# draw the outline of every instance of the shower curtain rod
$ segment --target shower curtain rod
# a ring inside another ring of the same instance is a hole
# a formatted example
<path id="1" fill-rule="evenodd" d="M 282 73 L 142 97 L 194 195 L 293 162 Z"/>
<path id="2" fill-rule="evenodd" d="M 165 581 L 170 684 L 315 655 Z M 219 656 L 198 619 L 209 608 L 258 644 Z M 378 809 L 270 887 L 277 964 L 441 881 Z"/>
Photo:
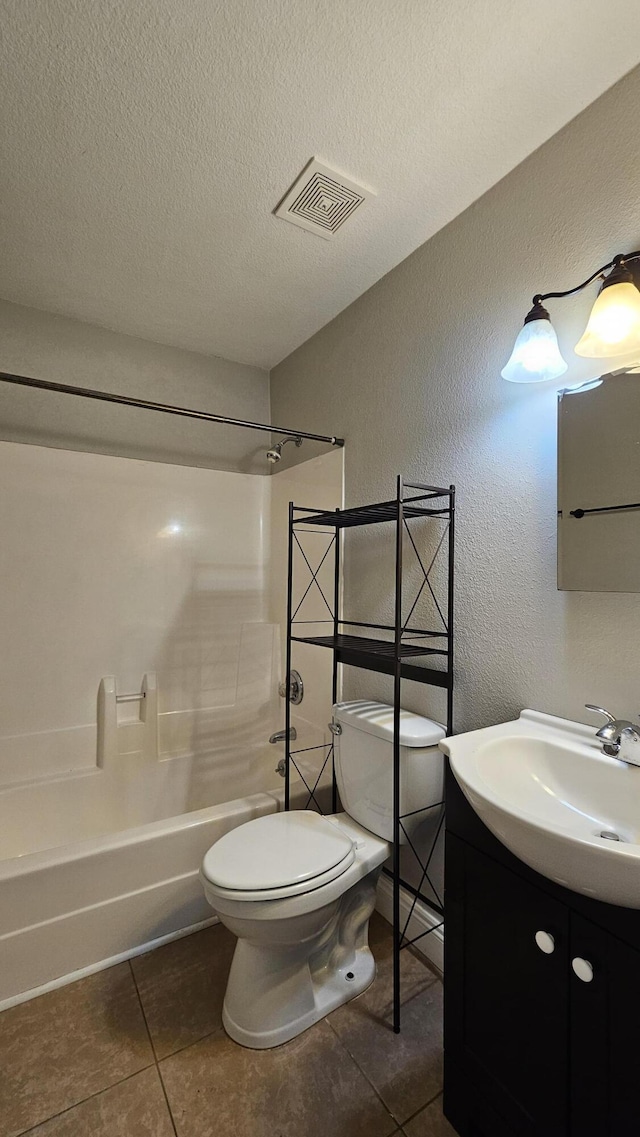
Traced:
<path id="1" fill-rule="evenodd" d="M 292 437 L 328 443 L 339 447 L 344 446 L 344 439 L 333 436 L 325 436 L 276 426 L 237 419 L 202 411 L 97 390 L 37 379 L 9 373 L 0 372 L 0 381 L 11 384 L 59 393 L 68 394 L 96 400 L 156 411 L 211 422 L 240 427 Z"/>

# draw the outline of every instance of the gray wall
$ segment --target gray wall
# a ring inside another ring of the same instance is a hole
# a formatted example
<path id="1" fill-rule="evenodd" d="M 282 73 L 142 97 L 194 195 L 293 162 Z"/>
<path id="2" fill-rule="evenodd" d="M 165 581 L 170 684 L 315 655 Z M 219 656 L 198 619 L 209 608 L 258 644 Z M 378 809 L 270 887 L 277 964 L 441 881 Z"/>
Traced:
<path id="1" fill-rule="evenodd" d="M 468 729 L 511 717 L 525 705 L 585 720 L 584 701 L 597 701 L 626 716 L 640 713 L 640 683 L 637 660 L 640 637 L 640 596 L 557 592 L 556 585 L 556 390 L 562 383 L 527 388 L 505 383 L 499 376 L 534 291 L 572 286 L 613 255 L 640 245 L 640 199 L 638 194 L 640 70 L 636 70 L 271 372 L 273 421 L 284 416 L 304 429 L 345 435 L 347 505 L 392 496 L 395 474 L 438 484 L 456 483 L 459 489 L 457 580 L 457 730 Z M 359 548 L 347 590 L 348 615 L 388 610 L 389 588 L 372 542 Z M 576 382 L 607 368 L 572 355 L 596 292 L 551 306 L 569 371 L 563 382 Z M 387 683 L 354 671 L 347 692 L 388 693 Z M 438 710 L 424 694 L 407 683 L 406 704 Z"/>
<path id="2" fill-rule="evenodd" d="M 269 373 L 253 367 L 161 345 L 0 300 L 0 370 L 73 385 L 96 388 L 254 421 L 269 422 Z M 153 460 L 264 474 L 269 470 L 263 454 L 270 443 L 270 435 L 50 393 L 32 391 L 0 384 L 0 439 Z"/>

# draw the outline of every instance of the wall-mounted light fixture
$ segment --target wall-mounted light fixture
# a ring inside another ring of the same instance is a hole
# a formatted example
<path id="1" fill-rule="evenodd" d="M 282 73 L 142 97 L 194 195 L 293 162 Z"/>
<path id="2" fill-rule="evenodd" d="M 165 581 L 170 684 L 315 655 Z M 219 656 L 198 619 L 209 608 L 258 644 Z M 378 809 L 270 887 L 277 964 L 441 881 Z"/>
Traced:
<path id="1" fill-rule="evenodd" d="M 512 353 L 501 373 L 505 380 L 522 383 L 547 381 L 558 378 L 567 371 L 568 365 L 560 353 L 557 337 L 543 301 L 577 294 L 600 277 L 603 281 L 590 315 L 586 329 L 575 348 L 577 355 L 592 358 L 611 358 L 640 349 L 640 292 L 627 265 L 629 261 L 640 260 L 640 250 L 628 254 L 615 256 L 612 261 L 598 269 L 582 283 L 571 289 L 534 295 L 533 306 L 525 318 L 524 325 L 516 339 Z"/>

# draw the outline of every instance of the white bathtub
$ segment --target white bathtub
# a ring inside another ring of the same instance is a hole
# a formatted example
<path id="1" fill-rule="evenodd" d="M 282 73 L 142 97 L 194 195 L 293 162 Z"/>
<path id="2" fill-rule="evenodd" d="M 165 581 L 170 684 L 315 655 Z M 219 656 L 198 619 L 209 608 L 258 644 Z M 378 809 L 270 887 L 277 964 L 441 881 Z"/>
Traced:
<path id="1" fill-rule="evenodd" d="M 196 876 L 202 857 L 211 844 L 231 828 L 282 807 L 282 779 L 273 771 L 280 748 L 258 747 L 241 763 L 210 762 L 171 758 L 152 763 L 121 759 L 112 770 L 96 768 L 84 773 L 18 785 L 0 792 L 0 1009 L 162 942 L 214 918 Z M 202 807 L 206 800 L 219 803 Z"/>

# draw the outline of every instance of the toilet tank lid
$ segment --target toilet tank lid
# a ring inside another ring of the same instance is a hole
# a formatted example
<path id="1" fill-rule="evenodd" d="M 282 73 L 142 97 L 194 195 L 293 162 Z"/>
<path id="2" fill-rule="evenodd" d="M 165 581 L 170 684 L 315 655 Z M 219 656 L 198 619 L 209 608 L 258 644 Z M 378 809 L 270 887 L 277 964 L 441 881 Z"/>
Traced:
<path id="1" fill-rule="evenodd" d="M 393 741 L 394 725 L 394 709 L 390 705 L 364 700 L 336 703 L 333 708 L 334 720 L 342 725 L 346 725 L 391 742 Z M 419 747 L 436 746 L 447 733 L 441 724 L 409 711 L 400 710 L 400 744 L 409 747 Z"/>

